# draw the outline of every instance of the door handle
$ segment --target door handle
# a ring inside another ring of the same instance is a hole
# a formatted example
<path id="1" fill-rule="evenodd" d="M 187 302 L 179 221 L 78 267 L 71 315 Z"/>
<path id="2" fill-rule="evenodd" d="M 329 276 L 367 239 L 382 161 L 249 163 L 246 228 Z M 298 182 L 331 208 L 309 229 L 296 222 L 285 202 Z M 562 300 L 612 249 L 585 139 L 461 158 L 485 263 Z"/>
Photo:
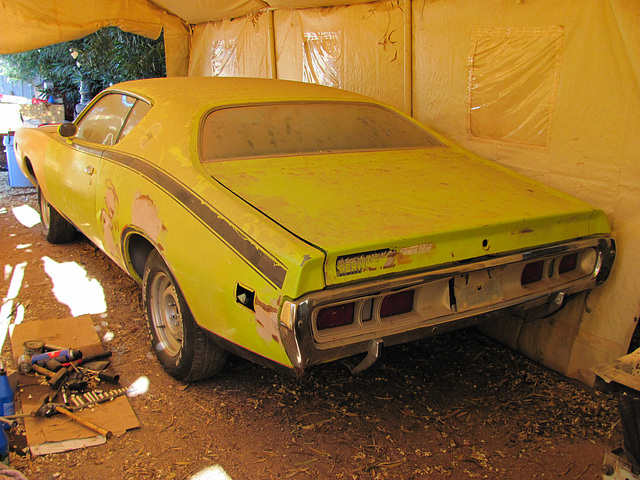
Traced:
<path id="1" fill-rule="evenodd" d="M 88 165 L 85 169 L 84 171 L 89 175 L 92 175 L 94 172 L 94 167 L 92 165 Z"/>

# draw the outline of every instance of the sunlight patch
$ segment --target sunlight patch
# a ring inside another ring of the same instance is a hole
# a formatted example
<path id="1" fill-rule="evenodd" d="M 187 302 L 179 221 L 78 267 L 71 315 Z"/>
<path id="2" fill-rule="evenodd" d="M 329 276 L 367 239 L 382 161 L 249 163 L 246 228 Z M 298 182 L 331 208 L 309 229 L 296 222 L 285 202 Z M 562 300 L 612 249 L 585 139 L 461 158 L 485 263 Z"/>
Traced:
<path id="1" fill-rule="evenodd" d="M 128 397 L 134 397 L 145 394 L 149 390 L 150 380 L 146 377 L 140 377 L 132 383 L 128 389 L 127 394 Z"/>
<path id="2" fill-rule="evenodd" d="M 37 211 L 31 207 L 27 205 L 23 205 L 18 207 L 13 208 L 12 211 L 17 220 L 26 227 L 30 228 L 40 223 L 40 217 Z"/>
<path id="3" fill-rule="evenodd" d="M 222 467 L 218 465 L 213 465 L 215 466 L 208 467 L 195 474 L 188 479 L 190 480 L 232 480 L 231 478 Z"/>
<path id="4" fill-rule="evenodd" d="M 44 265 L 44 270 L 51 279 L 53 283 L 52 291 L 59 302 L 66 304 L 69 308 L 72 316 L 79 316 L 85 314 L 99 314 L 107 311 L 104 291 L 99 282 L 95 279 L 88 278 L 86 270 L 81 266 L 75 262 L 59 263 L 46 256 L 42 258 Z"/>
<path id="5" fill-rule="evenodd" d="M 12 270 L 10 266 L 5 265 L 5 279 L 11 274 L 11 279 L 8 291 L 2 302 L 0 309 L 0 351 L 3 347 L 14 310 L 21 323 L 25 308 L 20 305 L 14 309 L 14 301 L 17 297 L 23 284 L 24 274 L 27 262 L 23 262 L 17 265 Z"/>
<path id="6" fill-rule="evenodd" d="M 5 298 L 8 300 L 11 299 L 15 299 L 18 295 L 22 286 L 23 282 L 25 269 L 27 265 L 27 262 L 23 262 L 15 266 L 11 279 L 9 289 Z"/>

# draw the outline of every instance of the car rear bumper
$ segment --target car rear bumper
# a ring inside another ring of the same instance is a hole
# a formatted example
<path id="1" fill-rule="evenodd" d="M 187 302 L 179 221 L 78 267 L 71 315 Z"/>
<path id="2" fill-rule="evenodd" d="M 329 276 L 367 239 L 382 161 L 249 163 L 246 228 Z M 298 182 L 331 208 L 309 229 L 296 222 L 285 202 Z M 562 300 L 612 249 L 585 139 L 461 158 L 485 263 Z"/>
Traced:
<path id="1" fill-rule="evenodd" d="M 615 241 L 609 236 L 598 236 L 497 256 L 490 256 L 406 275 L 356 283 L 311 293 L 297 299 L 285 299 L 280 312 L 280 328 L 282 341 L 296 374 L 301 375 L 306 368 L 312 365 L 332 361 L 365 352 L 375 355 L 381 345 L 393 345 L 476 324 L 491 317 L 508 313 L 515 313 L 531 320 L 548 316 L 561 308 L 568 296 L 590 289 L 604 282 L 609 275 L 615 258 Z M 349 304 L 349 311 L 353 311 L 353 321 L 346 325 L 328 328 L 318 325 L 318 313 L 324 309 L 340 307 Z M 390 316 L 382 306 L 386 298 L 404 292 L 412 300 L 409 309 Z"/>

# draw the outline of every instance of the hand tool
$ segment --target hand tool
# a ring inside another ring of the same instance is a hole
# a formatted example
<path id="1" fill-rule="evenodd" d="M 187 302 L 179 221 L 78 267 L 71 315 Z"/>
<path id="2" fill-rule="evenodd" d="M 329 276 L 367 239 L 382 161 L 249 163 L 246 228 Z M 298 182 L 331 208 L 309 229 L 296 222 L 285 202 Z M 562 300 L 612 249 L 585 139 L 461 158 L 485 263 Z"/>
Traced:
<path id="1" fill-rule="evenodd" d="M 51 399 L 55 398 L 56 394 L 51 397 L 47 395 L 44 397 L 42 405 L 36 410 L 34 416 L 44 418 L 49 418 L 57 413 L 61 413 L 97 433 L 101 434 L 107 438 L 111 438 L 113 434 L 111 431 L 99 426 L 92 422 L 76 415 L 59 404 L 51 403 Z"/>
<path id="2" fill-rule="evenodd" d="M 68 368 L 62 368 L 56 372 L 53 372 L 37 364 L 33 364 L 32 367 L 36 372 L 46 376 L 49 378 L 49 385 L 54 389 L 58 389 L 63 383 L 68 374 Z"/>

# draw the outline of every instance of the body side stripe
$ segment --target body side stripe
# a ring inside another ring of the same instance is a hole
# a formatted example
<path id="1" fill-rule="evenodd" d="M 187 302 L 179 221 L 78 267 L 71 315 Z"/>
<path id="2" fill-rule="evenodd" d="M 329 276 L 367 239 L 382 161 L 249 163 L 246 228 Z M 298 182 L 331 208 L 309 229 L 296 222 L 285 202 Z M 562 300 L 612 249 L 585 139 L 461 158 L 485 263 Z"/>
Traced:
<path id="1" fill-rule="evenodd" d="M 278 288 L 282 288 L 286 275 L 286 270 L 284 266 L 276 261 L 268 252 L 252 242 L 245 234 L 211 205 L 176 179 L 157 167 L 135 156 L 109 150 L 103 153 L 103 158 L 135 171 L 151 180 L 166 191 L 226 243 Z"/>

